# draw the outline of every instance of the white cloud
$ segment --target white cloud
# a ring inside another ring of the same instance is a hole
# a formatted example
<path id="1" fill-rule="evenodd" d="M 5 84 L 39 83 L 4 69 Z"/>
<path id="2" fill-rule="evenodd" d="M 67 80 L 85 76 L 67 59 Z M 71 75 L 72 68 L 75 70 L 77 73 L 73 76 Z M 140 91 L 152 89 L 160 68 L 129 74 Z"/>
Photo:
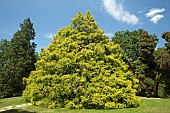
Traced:
<path id="1" fill-rule="evenodd" d="M 45 34 L 44 37 L 49 39 L 53 39 L 53 38 L 55 34 L 49 33 L 50 34 Z"/>
<path id="2" fill-rule="evenodd" d="M 157 24 L 157 23 L 160 19 L 164 18 L 164 15 L 158 14 L 156 15 L 149 20 L 151 21 L 155 24 Z"/>
<path id="3" fill-rule="evenodd" d="M 145 11 L 143 10 L 139 11 L 137 12 L 139 13 L 143 13 Z"/>
<path id="4" fill-rule="evenodd" d="M 146 13 L 146 17 L 153 17 L 157 14 L 165 11 L 165 9 L 164 8 L 158 9 L 160 8 L 152 8 L 154 9 L 150 9 L 148 13 Z"/>
<path id="5" fill-rule="evenodd" d="M 120 4 L 116 3 L 116 0 L 101 0 L 103 1 L 103 5 L 105 10 L 106 11 L 115 19 L 118 21 L 120 21 L 130 24 L 134 25 L 139 23 L 139 21 L 138 17 L 134 16 L 136 15 L 130 14 L 127 10 L 126 11 L 122 5 L 122 3 Z"/>
<path id="6" fill-rule="evenodd" d="M 149 10 L 149 12 L 145 14 L 147 16 L 145 17 L 150 17 L 151 18 L 150 21 L 151 21 L 155 24 L 157 24 L 157 23 L 160 19 L 164 18 L 164 15 L 158 13 L 161 13 L 165 11 L 165 9 L 163 8 L 159 9 L 161 8 L 152 8 L 154 9 Z"/>
<path id="7" fill-rule="evenodd" d="M 139 13 L 144 13 L 147 9 L 147 7 L 145 7 L 141 10 L 137 12 Z"/>

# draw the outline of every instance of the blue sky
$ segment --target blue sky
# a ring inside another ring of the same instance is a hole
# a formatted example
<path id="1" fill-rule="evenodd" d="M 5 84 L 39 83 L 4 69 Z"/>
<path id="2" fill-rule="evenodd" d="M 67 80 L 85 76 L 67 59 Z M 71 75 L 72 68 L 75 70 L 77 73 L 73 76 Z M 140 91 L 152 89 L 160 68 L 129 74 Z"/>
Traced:
<path id="1" fill-rule="evenodd" d="M 147 31 L 151 34 L 156 34 L 160 40 L 159 41 L 158 47 L 164 47 L 164 41 L 161 37 L 161 34 L 166 31 L 170 31 L 170 6 L 169 8 L 170 0 L 0 0 L 0 40 L 4 38 L 10 40 L 15 32 L 20 29 L 19 24 L 23 22 L 23 20 L 29 17 L 33 23 L 36 33 L 35 41 L 37 45 L 36 51 L 40 52 L 40 48 L 46 48 L 52 39 L 50 35 L 57 34 L 58 30 L 71 24 L 71 20 L 78 12 L 82 12 L 84 15 L 87 10 L 90 11 L 99 25 L 99 26 L 109 37 L 113 36 L 115 32 L 125 30 L 136 30 L 141 28 Z"/>

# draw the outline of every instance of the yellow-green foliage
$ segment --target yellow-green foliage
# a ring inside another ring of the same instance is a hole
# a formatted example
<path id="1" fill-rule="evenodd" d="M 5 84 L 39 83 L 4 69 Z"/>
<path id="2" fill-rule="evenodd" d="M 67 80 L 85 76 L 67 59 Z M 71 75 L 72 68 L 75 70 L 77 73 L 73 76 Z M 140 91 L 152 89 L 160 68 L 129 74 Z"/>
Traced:
<path id="1" fill-rule="evenodd" d="M 140 100 L 136 96 L 136 90 L 138 87 L 138 80 L 132 77 L 132 73 L 128 70 L 128 66 L 124 63 L 122 59 L 122 55 L 120 50 L 120 46 L 109 41 L 108 37 L 104 33 L 98 26 L 88 11 L 85 17 L 80 13 L 77 14 L 75 18 L 72 19 L 72 24 L 69 26 L 59 30 L 51 44 L 46 49 L 42 49 L 40 59 L 36 64 L 36 70 L 31 72 L 30 78 L 24 78 L 27 85 L 23 93 L 23 97 L 35 105 L 41 106 L 45 106 L 49 108 L 63 107 L 74 108 L 81 108 L 104 109 L 118 108 L 133 107 L 138 107 Z"/>

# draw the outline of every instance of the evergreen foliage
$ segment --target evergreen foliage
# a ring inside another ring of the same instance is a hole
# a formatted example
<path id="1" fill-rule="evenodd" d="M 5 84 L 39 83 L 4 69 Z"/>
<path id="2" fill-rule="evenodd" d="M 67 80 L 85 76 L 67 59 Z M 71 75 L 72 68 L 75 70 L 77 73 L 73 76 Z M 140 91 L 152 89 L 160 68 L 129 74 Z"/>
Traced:
<path id="1" fill-rule="evenodd" d="M 170 32 L 165 32 L 162 34 L 162 38 L 166 40 L 167 43 L 165 43 L 165 47 L 161 48 L 159 48 L 155 51 L 154 56 L 155 56 L 155 60 L 157 68 L 159 74 L 159 78 L 162 82 L 161 83 L 161 87 L 159 88 L 163 89 L 161 91 L 163 92 L 158 92 L 164 97 L 170 97 L 170 89 L 169 91 L 170 85 Z"/>
<path id="2" fill-rule="evenodd" d="M 170 51 L 170 32 L 165 32 L 163 33 L 162 34 L 162 38 L 165 39 L 167 43 L 165 43 L 165 48 L 166 46 L 167 51 Z"/>
<path id="3" fill-rule="evenodd" d="M 3 44 L 2 46 L 3 48 L 1 49 L 0 47 L 0 54 L 2 54 L 0 60 L 2 60 L 0 69 L 1 71 L 0 77 L 0 81 L 3 82 L 0 87 L 1 88 L 5 90 L 0 90 L 0 96 L 1 98 L 19 95 L 21 95 L 23 90 L 24 90 L 24 86 L 22 83 L 23 76 L 24 77 L 28 77 L 31 71 L 35 69 L 34 63 L 36 62 L 35 49 L 36 44 L 33 42 L 30 41 L 34 40 L 35 34 L 35 32 L 32 24 L 29 18 L 26 18 L 22 24 L 20 24 L 21 30 L 18 30 L 14 35 L 10 42 L 5 41 L 7 40 L 2 40 L 1 44 Z"/>
<path id="4" fill-rule="evenodd" d="M 141 101 L 136 96 L 138 85 L 138 80 L 133 77 L 131 72 L 128 70 L 128 66 L 123 62 L 121 53 L 120 46 L 111 42 L 101 29 L 99 29 L 97 24 L 92 16 L 89 11 L 84 17 L 80 12 L 71 20 L 72 24 L 58 31 L 58 32 L 54 37 L 54 39 L 51 44 L 48 45 L 47 49 L 42 49 L 39 59 L 36 64 L 36 70 L 31 72 L 30 76 L 24 79 L 27 86 L 23 93 L 23 98 L 37 106 L 45 106 L 49 108 L 63 107 L 72 108 L 104 109 L 118 108 L 133 107 L 137 107 Z"/>
<path id="5" fill-rule="evenodd" d="M 139 49 L 140 47 L 139 51 L 141 58 L 139 59 L 143 62 L 142 63 L 146 65 L 145 72 L 145 77 L 148 77 L 150 79 L 153 79 L 151 80 L 148 81 L 146 78 L 147 82 L 147 83 L 151 83 L 152 84 L 152 80 L 153 80 L 154 81 L 152 87 L 153 85 L 153 95 L 154 97 L 158 97 L 158 91 L 159 81 L 157 76 L 158 76 L 156 69 L 156 65 L 154 56 L 154 52 L 158 41 L 157 37 L 154 35 L 149 35 L 147 31 L 143 31 L 140 36 L 139 39 Z"/>
<path id="6" fill-rule="evenodd" d="M 12 92 L 12 89 L 10 88 L 9 81 L 8 82 L 9 77 L 4 69 L 5 68 L 7 68 L 8 58 L 7 60 L 9 53 L 9 46 L 10 42 L 5 39 L 3 40 L 1 40 L 0 45 L 0 98 L 5 98 L 3 97 L 11 96 Z"/>

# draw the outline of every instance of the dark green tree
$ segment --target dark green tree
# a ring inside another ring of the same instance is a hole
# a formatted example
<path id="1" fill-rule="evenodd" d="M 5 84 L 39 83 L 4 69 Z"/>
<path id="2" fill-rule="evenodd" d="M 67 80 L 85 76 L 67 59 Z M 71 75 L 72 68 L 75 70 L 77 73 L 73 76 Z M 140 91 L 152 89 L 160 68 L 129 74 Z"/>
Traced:
<path id="1" fill-rule="evenodd" d="M 154 97 L 158 97 L 158 87 L 159 83 L 157 79 L 156 64 L 154 58 L 155 60 L 154 56 L 154 52 L 157 44 L 158 39 L 157 41 L 157 38 L 154 37 L 157 37 L 153 35 L 149 35 L 147 31 L 143 31 L 140 36 L 139 39 L 139 49 L 140 59 L 139 59 L 142 63 L 146 65 L 146 67 L 144 71 L 145 77 L 149 77 L 150 78 L 154 81 L 154 86 L 153 84 L 154 88 L 153 86 Z"/>
<path id="2" fill-rule="evenodd" d="M 170 52 L 170 32 L 165 32 L 162 34 L 162 38 L 166 40 L 167 43 L 165 43 L 165 46 L 168 52 Z"/>
<path id="3" fill-rule="evenodd" d="M 170 89 L 169 91 L 170 87 L 170 32 L 165 32 L 162 34 L 162 38 L 166 40 L 167 42 L 166 44 L 165 42 L 165 47 L 161 48 L 159 48 L 156 50 L 154 56 L 155 54 L 155 60 L 157 68 L 159 74 L 159 78 L 160 82 L 161 83 L 163 87 L 161 87 L 162 91 L 162 92 L 159 93 L 162 94 L 163 97 L 170 97 Z"/>
<path id="4" fill-rule="evenodd" d="M 127 30 L 128 31 L 120 31 L 116 32 L 114 37 L 112 39 L 115 43 L 120 44 L 121 48 L 122 49 L 125 56 L 124 61 L 128 64 L 132 71 L 141 82 L 140 83 L 142 87 L 146 90 L 151 97 L 151 94 L 147 87 L 145 86 L 146 84 L 149 88 L 151 86 L 152 82 L 149 81 L 151 81 L 150 78 L 145 78 L 151 76 L 146 76 L 148 66 L 153 66 L 154 64 L 153 52 L 157 44 L 158 40 L 159 39 L 155 36 L 157 35 L 150 35 L 145 31 L 141 29 L 137 30 L 135 30 L 131 32 Z M 142 96 L 144 92 L 143 91 L 145 90 L 141 90 Z M 148 59 L 149 57 L 149 61 Z"/>
<path id="5" fill-rule="evenodd" d="M 35 36 L 35 32 L 32 24 L 29 18 L 26 18 L 22 24 L 20 24 L 21 30 L 18 30 L 14 35 L 9 44 L 8 50 L 4 53 L 7 53 L 6 57 L 4 61 L 5 62 L 2 68 L 3 72 L 3 75 L 0 76 L 4 76 L 8 78 L 7 81 L 3 81 L 6 82 L 8 84 L 11 92 L 10 94 L 6 95 L 6 97 L 10 96 L 21 95 L 22 92 L 24 88 L 24 86 L 22 83 L 23 76 L 24 77 L 28 77 L 31 71 L 35 69 L 34 62 L 35 64 L 36 60 L 35 49 L 36 45 L 33 41 Z"/>
<path id="6" fill-rule="evenodd" d="M 9 53 L 9 46 L 10 42 L 5 39 L 3 40 L 1 40 L 0 45 L 0 98 L 3 98 L 9 96 L 9 95 L 12 96 L 11 93 L 12 95 L 12 91 L 11 89 L 8 81 L 9 77 L 4 69 L 4 67 L 5 69 L 9 61 L 8 59 Z"/>
<path id="7" fill-rule="evenodd" d="M 90 12 L 88 11 L 84 17 L 80 12 L 72 20 L 72 24 L 58 31 L 58 32 L 54 37 L 54 39 L 51 44 L 48 45 L 47 49 L 42 49 L 40 54 L 40 58 L 36 64 L 36 70 L 31 72 L 29 78 L 26 78 L 25 81 L 27 85 L 23 93 L 23 98 L 32 103 L 39 106 L 45 106 L 49 108 L 63 107 L 74 108 L 104 109 L 118 108 L 131 107 L 137 107 L 140 101 L 136 96 L 138 85 L 138 80 L 133 77 L 131 72 L 128 70 L 128 66 L 123 62 L 122 58 L 122 54 L 119 45 L 112 42 L 109 39 L 104 33 L 98 26 Z"/>

